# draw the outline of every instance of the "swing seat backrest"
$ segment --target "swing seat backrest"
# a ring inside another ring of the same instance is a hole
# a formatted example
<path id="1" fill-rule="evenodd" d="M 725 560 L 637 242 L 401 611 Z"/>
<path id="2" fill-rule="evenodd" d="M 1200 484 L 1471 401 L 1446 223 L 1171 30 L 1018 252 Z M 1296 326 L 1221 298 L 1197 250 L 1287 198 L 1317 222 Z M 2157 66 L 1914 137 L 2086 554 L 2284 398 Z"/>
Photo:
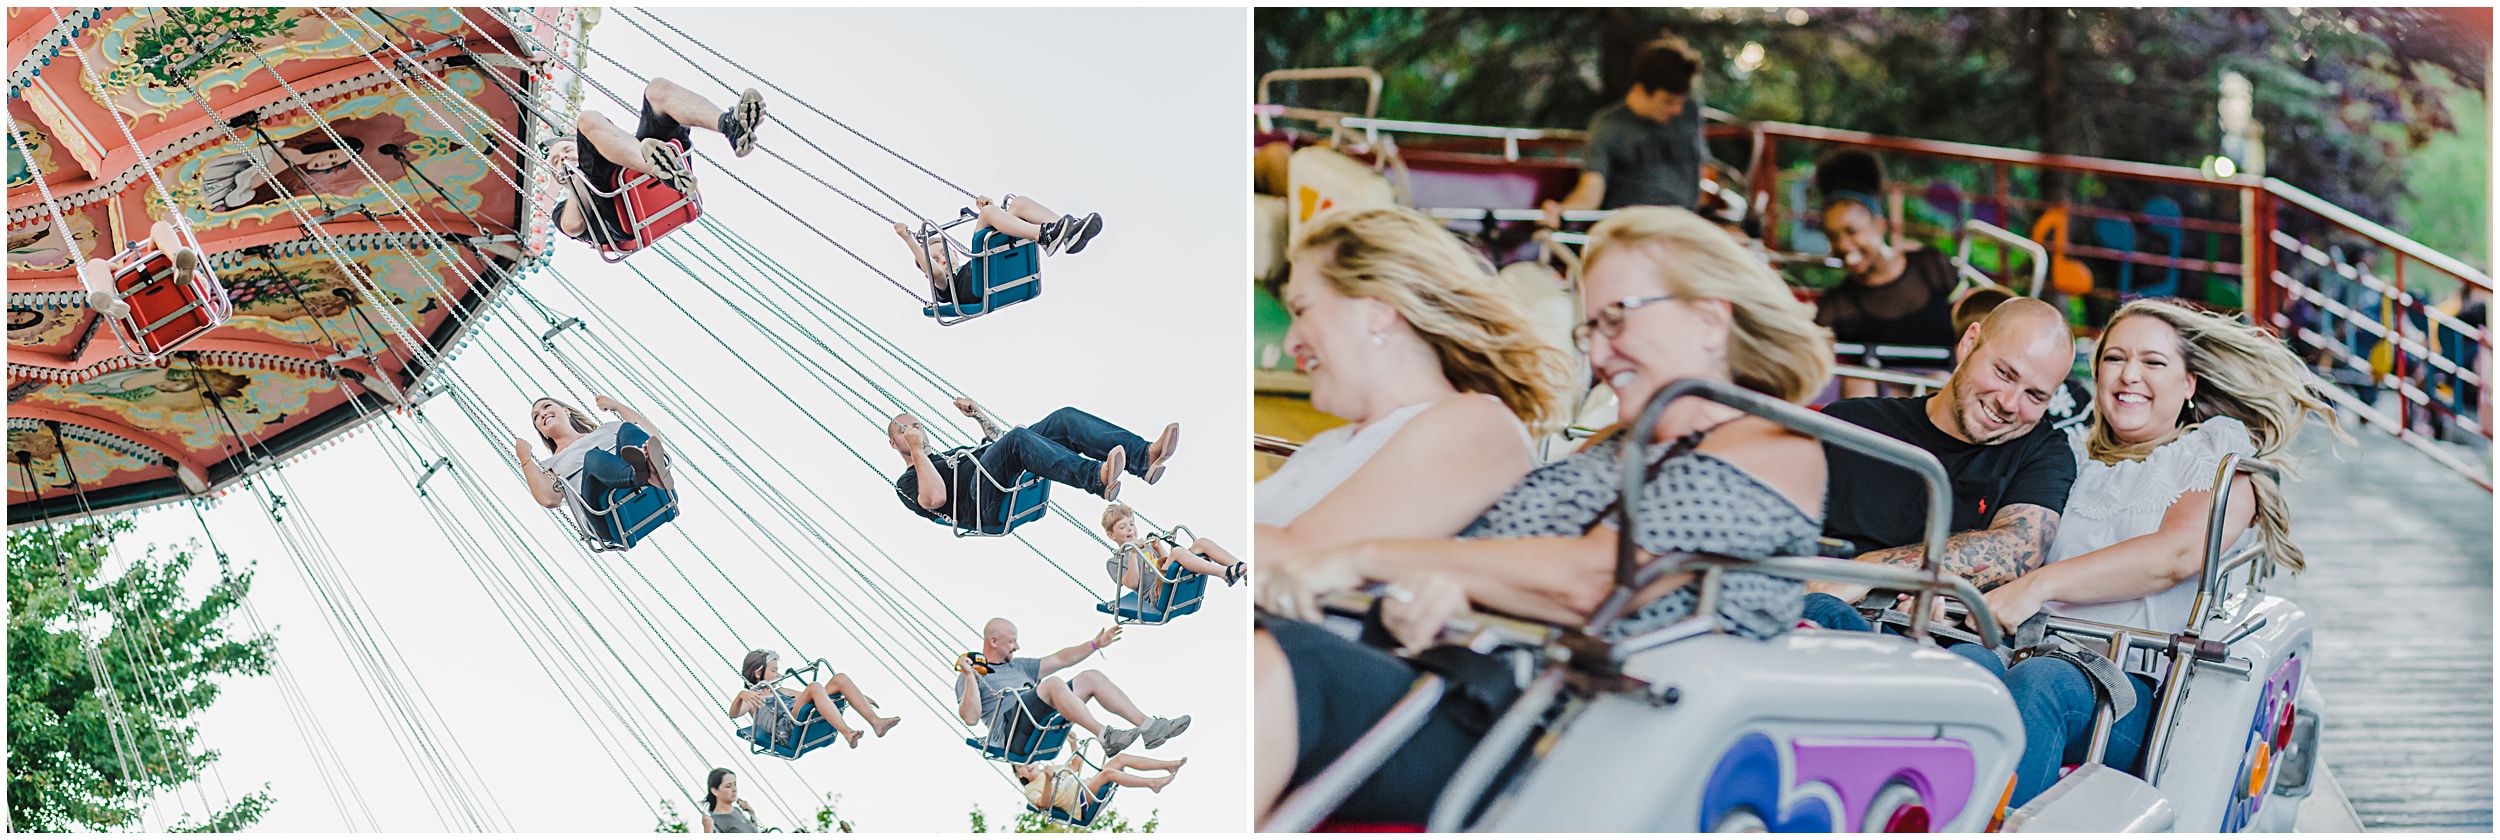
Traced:
<path id="1" fill-rule="evenodd" d="M 1046 819 L 1059 824 L 1082 828 L 1090 827 L 1116 791 L 1116 784 L 1107 782 L 1095 790 L 1090 800 L 1080 800 L 1080 813 L 1073 815 L 1055 807 L 1046 810 L 1027 805 L 1029 811 L 1043 815 Z"/>
<path id="2" fill-rule="evenodd" d="M 1003 536 L 1011 533 L 1013 529 L 1041 518 L 1048 511 L 1048 493 L 1050 484 L 1029 472 L 1020 473 L 1005 497 L 996 522 L 952 523 L 958 536 Z"/>
<path id="3" fill-rule="evenodd" d="M 171 255 L 150 249 L 112 275 L 115 292 L 131 309 L 126 318 L 108 319 L 114 334 L 128 352 L 151 361 L 214 329 L 232 315 L 231 300 L 205 263 L 189 276 L 177 276 Z"/>
<path id="4" fill-rule="evenodd" d="M 1045 761 L 1056 757 L 1067 741 L 1071 722 L 1054 711 L 1043 721 L 1036 722 L 1020 714 L 1014 716 L 1001 746 L 979 738 L 967 738 L 965 742 L 992 760 L 1014 763 Z M 1021 702 L 1011 696 L 1010 702 Z"/>
<path id="5" fill-rule="evenodd" d="M 1128 624 L 1161 625 L 1172 619 L 1197 612 L 1202 602 L 1207 582 L 1207 575 L 1183 570 L 1178 579 L 1166 581 L 1151 602 L 1145 602 L 1136 591 L 1129 592 L 1113 603 L 1097 603 L 1096 610 L 1114 617 L 1116 623 Z"/>
<path id="6" fill-rule="evenodd" d="M 601 190 L 594 187 L 592 192 L 603 200 L 611 202 L 617 218 L 624 228 L 625 238 L 613 243 L 595 243 L 600 256 L 608 262 L 620 262 L 633 253 L 650 246 L 669 233 L 698 219 L 702 212 L 701 195 L 683 192 L 653 176 L 620 168 L 610 189 Z M 695 158 L 691 149 L 679 146 L 680 157 L 692 170 Z"/>
<path id="7" fill-rule="evenodd" d="M 766 732 L 760 732 L 752 725 L 741 727 L 737 732 L 738 738 L 749 743 L 755 755 L 772 755 L 787 759 L 795 759 L 813 750 L 839 740 L 840 736 L 831 723 L 816 714 L 814 706 L 810 703 L 785 740 L 777 742 Z M 848 709 L 847 700 L 836 696 L 836 706 Z"/>
<path id="8" fill-rule="evenodd" d="M 678 516 L 677 496 L 672 490 L 646 485 L 641 487 L 610 491 L 607 498 L 590 508 L 594 548 L 598 550 L 629 550 L 651 533 Z"/>
<path id="9" fill-rule="evenodd" d="M 988 227 L 975 232 L 969 245 L 968 265 L 983 292 L 979 301 L 938 301 L 924 308 L 924 315 L 936 319 L 943 325 L 949 325 L 1037 297 L 1040 292 L 1040 248 L 1034 241 L 1017 239 Z"/>

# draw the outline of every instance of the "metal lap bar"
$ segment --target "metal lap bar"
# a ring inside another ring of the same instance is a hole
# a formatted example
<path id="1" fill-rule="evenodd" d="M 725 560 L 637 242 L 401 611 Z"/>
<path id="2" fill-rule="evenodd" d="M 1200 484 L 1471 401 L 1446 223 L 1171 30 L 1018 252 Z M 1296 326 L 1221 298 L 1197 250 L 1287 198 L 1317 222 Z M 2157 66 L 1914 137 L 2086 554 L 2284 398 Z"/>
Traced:
<path id="1" fill-rule="evenodd" d="M 1257 453 L 1286 457 L 1290 457 L 1297 452 L 1301 444 L 1284 438 L 1260 434 L 1253 434 L 1254 449 Z"/>
<path id="2" fill-rule="evenodd" d="M 1927 361 L 1950 363 L 1953 348 L 1909 345 L 1873 345 L 1850 342 L 1835 342 L 1834 355 L 1838 358 L 1860 357 L 1875 361 L 1889 360 L 1896 361 Z"/>
<path id="3" fill-rule="evenodd" d="M 2254 587 L 2271 560 L 2262 542 L 2225 559 L 2223 537 L 2228 523 L 2229 491 L 2238 474 L 2246 473 L 2260 480 L 2281 481 L 2281 469 L 2272 464 L 2227 453 L 2216 468 L 2204 545 L 2204 563 L 2183 636 L 2201 639 L 2206 623 L 2217 616 L 2219 591 L 2227 574 L 2237 566 L 2252 564 L 2250 585 Z M 2198 657 L 2172 654 L 2143 750 L 2146 780 L 2158 783 L 2177 709 L 2186 682 L 2200 664 L 2230 673 L 2229 663 L 2199 663 Z"/>
<path id="4" fill-rule="evenodd" d="M 1929 392 L 1942 389 L 1946 383 L 1942 377 L 1896 372 L 1883 369 L 1849 365 L 1834 365 L 1833 374 L 1841 378 L 1900 385 L 1916 389 L 1915 395 L 1923 395 Z"/>
<path id="5" fill-rule="evenodd" d="M 1467 817 L 1503 767 L 1508 764 L 1522 742 L 1533 733 L 1537 722 L 1559 698 L 1564 688 L 1568 666 L 1562 662 L 1548 665 L 1477 743 L 1455 771 L 1437 799 L 1428 819 L 1426 831 L 1435 833 L 1464 831 Z"/>
<path id="6" fill-rule="evenodd" d="M 2032 280 L 2023 294 L 2029 297 L 2039 297 L 2045 284 L 2049 265 L 2049 255 L 2043 246 L 2027 238 L 1990 223 L 1974 218 L 1965 221 L 1963 227 L 1964 234 L 1958 247 L 1957 264 L 1967 269 L 1970 265 L 1972 246 L 1976 238 L 1986 238 L 1998 243 L 2000 247 L 2021 251 L 2030 257 Z"/>
<path id="7" fill-rule="evenodd" d="M 1382 94 L 1383 80 L 1377 71 L 1368 67 L 1351 66 L 1345 67 L 1288 69 L 1274 70 L 1259 76 L 1256 87 L 1256 104 L 1271 105 L 1269 83 L 1276 81 L 1306 81 L 1351 80 L 1364 82 L 1368 89 L 1364 117 L 1370 117 L 1377 114 Z M 1271 115 L 1263 108 L 1258 113 L 1259 129 L 1264 132 L 1273 130 Z"/>
<path id="8" fill-rule="evenodd" d="M 1909 470 L 1920 478 L 1927 500 L 1923 542 L 1922 585 L 1918 586 L 1910 634 L 1925 639 L 1932 605 L 1939 590 L 1967 588 L 1968 582 L 1940 571 L 1945 541 L 1948 535 L 1951 493 L 1949 480 L 1935 456 L 1905 442 L 1732 384 L 1696 379 L 1683 379 L 1668 383 L 1650 398 L 1627 437 L 1618 518 L 1616 588 L 1588 623 L 1587 634 L 1600 637 L 1635 606 L 1631 602 L 1647 578 L 1653 579 L 1691 555 L 1656 558 L 1643 567 L 1637 542 L 1636 500 L 1641 497 L 1658 423 L 1666 407 L 1680 398 L 1693 397 L 1728 406 L 1822 441 Z M 1983 627 L 1983 635 L 1994 642 L 1996 630 L 1992 621 Z"/>

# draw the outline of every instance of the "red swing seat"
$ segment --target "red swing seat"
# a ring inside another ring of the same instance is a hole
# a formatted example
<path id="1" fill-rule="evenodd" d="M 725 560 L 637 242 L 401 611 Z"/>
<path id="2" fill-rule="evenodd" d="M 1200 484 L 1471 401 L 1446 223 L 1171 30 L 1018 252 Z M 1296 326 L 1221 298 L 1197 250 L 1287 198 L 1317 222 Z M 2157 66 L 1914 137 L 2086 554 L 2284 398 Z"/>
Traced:
<path id="1" fill-rule="evenodd" d="M 626 234 L 624 240 L 605 242 L 605 232 L 595 220 L 590 220 L 591 240 L 603 260 L 613 263 L 622 261 L 632 254 L 651 245 L 672 231 L 692 222 L 702 215 L 700 192 L 690 194 L 679 190 L 656 177 L 620 167 L 611 189 L 602 190 L 596 185 L 586 185 L 591 193 L 611 205 Z M 691 171 L 695 157 L 691 149 L 669 140 L 671 146 L 677 146 L 680 157 Z M 584 178 L 577 169 L 572 177 Z"/>
<path id="2" fill-rule="evenodd" d="M 202 251 L 200 267 L 188 276 L 177 276 L 172 255 L 158 251 L 151 245 L 143 245 L 138 256 L 112 274 L 115 294 L 130 307 L 127 317 L 105 319 L 125 351 L 151 362 L 221 325 L 234 313 L 231 300 L 206 263 L 206 254 Z"/>

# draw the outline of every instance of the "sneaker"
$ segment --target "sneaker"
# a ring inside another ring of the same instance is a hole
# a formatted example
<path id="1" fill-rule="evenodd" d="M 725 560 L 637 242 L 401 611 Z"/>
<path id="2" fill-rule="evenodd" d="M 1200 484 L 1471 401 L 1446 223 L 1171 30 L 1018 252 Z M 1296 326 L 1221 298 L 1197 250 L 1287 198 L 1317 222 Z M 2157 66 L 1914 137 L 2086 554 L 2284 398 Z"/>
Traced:
<path id="1" fill-rule="evenodd" d="M 1101 737 L 1106 759 L 1110 756 L 1118 754 L 1137 741 L 1140 735 L 1140 729 L 1133 728 L 1127 729 L 1107 728 Z M 1155 721 L 1149 721 L 1150 726 Z"/>
<path id="2" fill-rule="evenodd" d="M 755 134 L 765 119 L 764 105 L 759 93 L 751 88 L 742 93 L 736 104 L 719 118 L 720 132 L 729 140 L 734 156 L 745 157 L 752 151 L 755 141 Z"/>
<path id="3" fill-rule="evenodd" d="M 1145 736 L 1144 747 L 1149 750 L 1158 748 L 1169 739 L 1185 732 L 1190 725 L 1191 719 L 1187 714 L 1174 718 L 1154 717 L 1141 729 Z"/>
<path id="4" fill-rule="evenodd" d="M 201 266 L 201 258 L 197 251 L 188 247 L 183 247 L 176 250 L 172 258 L 172 264 L 178 278 L 187 280 L 197 272 Z"/>
<path id="5" fill-rule="evenodd" d="M 1224 578 L 1228 587 L 1236 585 L 1246 577 L 1247 571 L 1246 562 L 1236 562 L 1225 569 Z"/>
<path id="6" fill-rule="evenodd" d="M 1102 476 L 1104 485 L 1100 497 L 1107 501 L 1115 501 L 1119 491 L 1119 481 L 1126 465 L 1126 455 L 1124 447 L 1114 446 L 1104 459 Z"/>
<path id="7" fill-rule="evenodd" d="M 680 192 L 691 195 L 696 192 L 696 181 L 680 151 L 675 145 L 653 138 L 643 140 L 641 146 L 644 158 L 654 170 L 657 178 Z"/>
<path id="8" fill-rule="evenodd" d="M 1038 242 L 1042 248 L 1044 255 L 1056 255 L 1068 240 L 1066 233 L 1073 229 L 1071 217 L 1064 217 L 1060 220 L 1041 224 Z"/>
<path id="9" fill-rule="evenodd" d="M 1081 252 L 1091 240 L 1102 231 L 1103 223 L 1099 213 L 1093 213 L 1083 217 L 1081 226 L 1073 228 L 1065 235 L 1073 240 L 1063 247 L 1066 253 L 1073 254 Z"/>
<path id="10" fill-rule="evenodd" d="M 1149 485 L 1158 483 L 1168 461 L 1176 452 L 1180 429 L 1179 423 L 1172 423 L 1167 426 L 1157 440 L 1149 448 L 1149 466 L 1143 478 Z"/>

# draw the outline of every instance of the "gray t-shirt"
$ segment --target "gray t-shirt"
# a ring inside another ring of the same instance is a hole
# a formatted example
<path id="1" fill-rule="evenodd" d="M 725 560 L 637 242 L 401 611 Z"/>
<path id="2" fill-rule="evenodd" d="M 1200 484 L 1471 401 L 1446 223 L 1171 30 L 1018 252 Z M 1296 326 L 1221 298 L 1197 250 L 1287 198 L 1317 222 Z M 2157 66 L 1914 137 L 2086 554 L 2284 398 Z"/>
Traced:
<path id="1" fill-rule="evenodd" d="M 1601 208 L 1610 210 L 1630 206 L 1671 206 L 1691 209 L 1698 204 L 1700 172 L 1705 156 L 1699 90 L 1687 97 L 1684 110 L 1666 123 L 1656 123 L 1634 114 L 1620 101 L 1597 112 L 1589 126 L 1590 137 L 1583 152 L 1583 170 L 1603 176 L 1606 185 Z"/>
<path id="2" fill-rule="evenodd" d="M 1005 692 L 1037 685 L 1041 677 L 1038 658 L 1020 657 L 992 667 L 989 674 L 976 674 L 982 718 L 993 736 L 1004 730 L 1004 715 L 1012 709 L 1000 699 Z"/>
<path id="3" fill-rule="evenodd" d="M 761 833 L 750 818 L 747 811 L 733 807 L 727 811 L 717 812 L 708 812 L 715 833 Z"/>

